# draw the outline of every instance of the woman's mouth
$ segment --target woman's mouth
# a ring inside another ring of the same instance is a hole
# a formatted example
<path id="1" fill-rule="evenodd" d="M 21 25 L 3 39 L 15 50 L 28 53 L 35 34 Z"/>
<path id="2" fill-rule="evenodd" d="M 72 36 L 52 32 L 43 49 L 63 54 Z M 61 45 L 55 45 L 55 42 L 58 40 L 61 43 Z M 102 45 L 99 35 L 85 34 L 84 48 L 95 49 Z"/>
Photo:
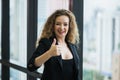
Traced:
<path id="1" fill-rule="evenodd" d="M 66 32 L 64 31 L 59 31 L 59 34 L 64 34 Z"/>

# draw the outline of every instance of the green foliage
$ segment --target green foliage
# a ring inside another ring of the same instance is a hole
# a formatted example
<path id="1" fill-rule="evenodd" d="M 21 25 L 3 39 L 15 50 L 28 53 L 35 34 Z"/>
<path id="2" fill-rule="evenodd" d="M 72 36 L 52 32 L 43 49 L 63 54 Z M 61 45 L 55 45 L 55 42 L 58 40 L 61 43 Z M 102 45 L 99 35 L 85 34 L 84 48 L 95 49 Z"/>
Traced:
<path id="1" fill-rule="evenodd" d="M 89 70 L 90 71 L 86 70 L 83 70 L 83 80 L 104 80 L 104 76 L 98 72 L 97 71 Z"/>

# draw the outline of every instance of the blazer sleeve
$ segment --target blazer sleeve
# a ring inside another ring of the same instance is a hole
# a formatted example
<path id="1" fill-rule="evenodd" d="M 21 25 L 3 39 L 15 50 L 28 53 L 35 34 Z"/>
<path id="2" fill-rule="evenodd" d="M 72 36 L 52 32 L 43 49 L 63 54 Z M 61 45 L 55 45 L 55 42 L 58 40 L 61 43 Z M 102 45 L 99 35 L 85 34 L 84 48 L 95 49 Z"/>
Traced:
<path id="1" fill-rule="evenodd" d="M 45 44 L 46 44 L 46 40 L 48 43 L 48 40 L 46 39 L 41 39 L 38 46 L 29 60 L 27 64 L 27 69 L 30 71 L 34 71 L 38 69 L 40 67 L 36 67 L 34 63 L 35 62 L 35 58 L 41 55 L 48 50 Z"/>

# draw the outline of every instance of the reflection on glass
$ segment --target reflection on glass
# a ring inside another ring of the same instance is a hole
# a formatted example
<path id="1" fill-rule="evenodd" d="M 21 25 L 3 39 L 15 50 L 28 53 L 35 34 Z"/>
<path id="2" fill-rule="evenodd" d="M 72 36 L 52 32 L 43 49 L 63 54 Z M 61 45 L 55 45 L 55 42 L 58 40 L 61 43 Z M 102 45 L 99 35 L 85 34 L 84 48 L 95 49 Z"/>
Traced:
<path id="1" fill-rule="evenodd" d="M 118 0 L 84 0 L 84 35 L 83 52 L 83 80 L 120 80 L 120 79 L 116 79 L 112 79 L 114 74 L 113 73 L 113 63 L 112 63 L 114 52 L 118 49 L 118 45 L 120 42 L 120 1 Z M 119 77 L 120 78 L 120 76 L 116 76 L 117 77 Z M 119 66 L 120 64 L 120 63 L 118 64 Z M 120 75 L 120 73 L 118 74 Z M 120 53 L 119 54 L 120 56 Z M 119 69 L 120 71 L 120 68 Z"/>
<path id="2" fill-rule="evenodd" d="M 27 14 L 26 16 L 27 12 L 26 13 L 27 9 L 27 3 L 26 5 L 27 1 L 26 3 L 27 0 L 10 0 L 10 62 L 12 62 L 16 64 L 18 64 L 22 66 L 25 66 L 26 64 L 26 46 L 27 36 L 27 32 L 26 28 L 27 28 L 26 24 L 27 22 L 26 23 Z"/>
<path id="3" fill-rule="evenodd" d="M 10 80 L 27 80 L 26 77 L 27 79 L 26 75 L 27 76 L 26 74 L 22 72 L 12 68 L 10 68 Z"/>

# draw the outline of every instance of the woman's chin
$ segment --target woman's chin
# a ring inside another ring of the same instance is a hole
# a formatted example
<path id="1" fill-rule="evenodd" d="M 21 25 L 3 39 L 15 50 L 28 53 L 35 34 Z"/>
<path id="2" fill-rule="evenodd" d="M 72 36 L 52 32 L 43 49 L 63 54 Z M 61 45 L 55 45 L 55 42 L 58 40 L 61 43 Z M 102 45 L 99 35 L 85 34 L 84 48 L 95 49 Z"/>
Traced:
<path id="1" fill-rule="evenodd" d="M 61 38 L 65 38 L 65 35 L 60 35 L 57 37 Z"/>

